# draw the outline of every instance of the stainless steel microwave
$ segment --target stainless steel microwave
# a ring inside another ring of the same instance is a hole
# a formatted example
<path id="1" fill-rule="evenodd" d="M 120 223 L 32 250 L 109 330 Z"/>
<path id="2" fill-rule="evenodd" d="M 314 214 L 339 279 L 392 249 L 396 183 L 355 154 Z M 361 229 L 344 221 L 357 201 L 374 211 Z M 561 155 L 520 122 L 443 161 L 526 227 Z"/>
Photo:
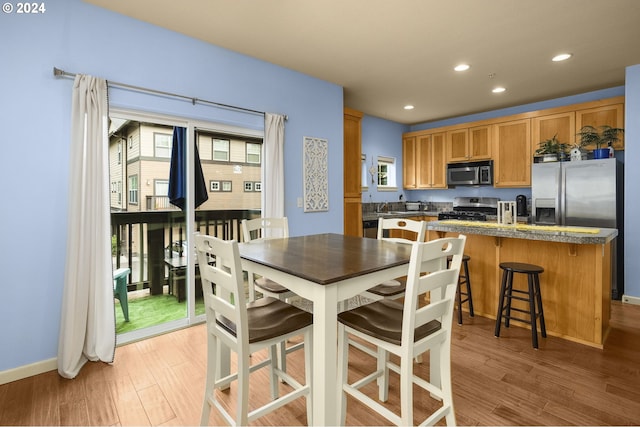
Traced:
<path id="1" fill-rule="evenodd" d="M 447 165 L 447 186 L 462 186 L 493 185 L 493 163 L 492 159 L 487 161 L 462 163 L 452 163 Z"/>

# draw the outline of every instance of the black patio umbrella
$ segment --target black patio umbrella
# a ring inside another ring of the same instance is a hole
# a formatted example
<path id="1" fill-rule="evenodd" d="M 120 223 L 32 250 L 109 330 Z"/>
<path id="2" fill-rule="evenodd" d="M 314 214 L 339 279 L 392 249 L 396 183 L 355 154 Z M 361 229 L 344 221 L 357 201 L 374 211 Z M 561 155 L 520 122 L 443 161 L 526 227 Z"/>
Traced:
<path id="1" fill-rule="evenodd" d="M 168 190 L 169 202 L 184 211 L 186 207 L 186 171 L 187 167 L 186 162 L 186 151 L 187 129 L 182 127 L 174 127 L 173 134 L 173 139 Z M 197 147 L 194 141 L 194 160 L 195 206 L 196 208 L 209 199 Z"/>

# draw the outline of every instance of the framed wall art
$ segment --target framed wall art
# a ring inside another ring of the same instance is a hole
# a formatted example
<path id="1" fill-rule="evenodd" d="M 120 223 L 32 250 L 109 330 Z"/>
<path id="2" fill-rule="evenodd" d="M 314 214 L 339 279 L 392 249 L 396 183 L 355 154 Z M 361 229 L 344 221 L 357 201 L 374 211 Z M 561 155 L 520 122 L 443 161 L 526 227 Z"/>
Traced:
<path id="1" fill-rule="evenodd" d="M 304 200 L 303 204 L 304 212 L 320 212 L 329 210 L 328 181 L 328 140 L 319 138 L 309 137 L 303 137 L 303 168 L 304 190 Z"/>

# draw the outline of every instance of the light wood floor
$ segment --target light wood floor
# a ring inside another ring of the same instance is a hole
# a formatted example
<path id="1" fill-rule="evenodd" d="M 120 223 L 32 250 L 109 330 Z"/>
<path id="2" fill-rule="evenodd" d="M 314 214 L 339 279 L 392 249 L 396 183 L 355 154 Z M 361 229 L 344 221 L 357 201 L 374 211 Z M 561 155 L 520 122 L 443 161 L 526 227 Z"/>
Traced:
<path id="1" fill-rule="evenodd" d="M 452 362 L 454 402 L 459 425 L 640 425 L 640 307 L 613 303 L 612 329 L 604 351 L 550 337 L 541 340 L 539 350 L 532 350 L 529 330 L 516 327 L 504 329 L 499 339 L 493 336 L 494 322 L 489 319 L 464 317 L 464 326 L 454 326 Z M 205 325 L 198 326 L 119 347 L 114 364 L 88 363 L 75 380 L 64 380 L 54 371 L 0 386 L 0 425 L 198 425 L 204 384 L 205 360 Z M 299 400 L 258 421 L 256 425 L 306 425 L 304 401 Z M 349 399 L 347 425 L 383 425 L 389 422 Z M 355 357 L 352 370 L 355 376 L 372 364 L 372 360 L 356 350 L 352 350 Z M 266 376 L 258 374 L 250 399 L 262 399 L 266 389 Z M 296 352 L 291 355 L 289 371 L 302 371 L 302 353 Z M 389 404 L 398 406 L 398 380 L 393 380 Z M 425 395 L 417 395 L 422 411 L 430 409 Z M 220 416 L 211 416 L 211 422 L 222 424 Z M 416 369 L 427 371 L 427 362 Z"/>

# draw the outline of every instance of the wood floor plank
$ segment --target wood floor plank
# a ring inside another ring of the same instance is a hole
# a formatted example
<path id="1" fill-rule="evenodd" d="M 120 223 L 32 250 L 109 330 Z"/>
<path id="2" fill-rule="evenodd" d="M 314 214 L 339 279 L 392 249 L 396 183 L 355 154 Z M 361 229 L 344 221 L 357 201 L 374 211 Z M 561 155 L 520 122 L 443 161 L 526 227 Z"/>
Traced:
<path id="1" fill-rule="evenodd" d="M 109 382 L 110 392 L 117 414 L 119 425 L 130 425 L 145 426 L 153 424 L 150 420 L 141 401 L 141 397 L 136 390 L 129 375 L 123 375 Z"/>
<path id="2" fill-rule="evenodd" d="M 37 381 L 34 377 L 34 383 L 38 386 L 34 388 L 33 405 L 33 412 L 32 417 L 34 425 L 41 425 L 48 426 L 60 424 L 59 399 L 59 374 L 55 371 L 51 371 L 37 376 Z"/>
<path id="3" fill-rule="evenodd" d="M 176 419 L 176 415 L 158 385 L 154 384 L 148 388 L 138 391 L 138 395 L 141 401 L 144 411 L 147 415 L 151 425 L 161 425 Z"/>
<path id="4" fill-rule="evenodd" d="M 2 418 L 0 418 L 0 425 L 34 425 L 33 417 L 34 403 L 33 399 L 34 389 L 34 378 L 31 377 L 24 380 L 12 382 L 7 385 L 6 392 L 3 405 Z"/>

